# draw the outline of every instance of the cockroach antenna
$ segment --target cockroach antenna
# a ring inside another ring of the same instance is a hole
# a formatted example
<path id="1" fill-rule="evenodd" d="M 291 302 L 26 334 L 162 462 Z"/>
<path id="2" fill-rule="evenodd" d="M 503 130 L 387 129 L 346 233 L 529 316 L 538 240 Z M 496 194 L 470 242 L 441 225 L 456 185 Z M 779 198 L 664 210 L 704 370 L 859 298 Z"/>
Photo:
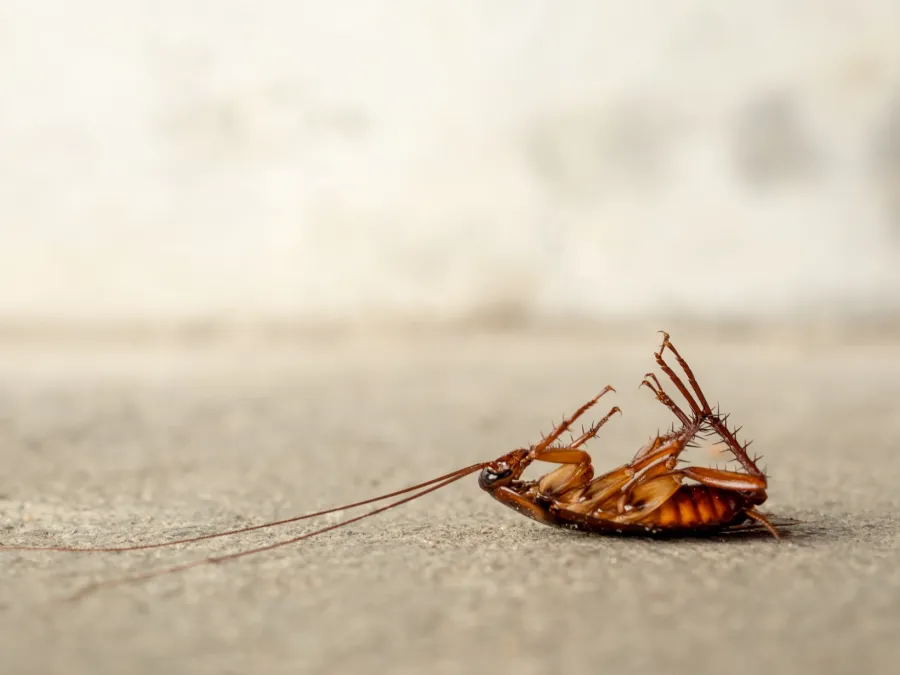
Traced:
<path id="1" fill-rule="evenodd" d="M 191 544 L 207 540 L 241 534 L 263 529 L 272 528 L 363 506 L 412 492 L 448 480 L 452 482 L 458 478 L 482 468 L 483 464 L 475 464 L 418 484 L 379 496 L 307 514 L 240 528 L 198 536 L 153 543 L 105 547 L 85 547 L 10 545 L 0 545 L 0 551 L 46 551 L 72 553 L 100 552 L 117 553 L 162 548 L 185 544 Z"/>
<path id="2" fill-rule="evenodd" d="M 266 545 L 229 554 L 204 558 L 185 563 L 140 574 L 89 584 L 67 598 L 73 602 L 99 590 L 148 580 L 153 578 L 184 571 L 206 565 L 219 564 L 256 554 L 281 548 L 327 532 L 335 530 L 376 515 L 417 499 L 445 487 L 482 468 L 484 464 L 478 464 L 459 470 L 447 478 L 417 493 L 359 516 L 294 537 Z M 329 510 L 329 512 L 352 507 L 348 505 Z M 369 502 L 387 498 L 387 495 L 369 501 Z M 412 487 L 401 492 L 409 492 Z M 435 481 L 428 481 L 429 485 Z"/>

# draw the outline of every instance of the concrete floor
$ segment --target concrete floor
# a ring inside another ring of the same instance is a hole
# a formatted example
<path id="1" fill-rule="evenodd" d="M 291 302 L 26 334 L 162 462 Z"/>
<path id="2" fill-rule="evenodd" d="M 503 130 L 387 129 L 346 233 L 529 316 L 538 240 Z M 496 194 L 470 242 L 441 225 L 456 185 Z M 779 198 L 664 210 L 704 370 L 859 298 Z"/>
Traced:
<path id="1" fill-rule="evenodd" d="M 539 526 L 487 498 L 472 477 L 402 508 L 276 551 L 96 593 L 72 604 L 57 600 L 88 583 L 287 538 L 314 528 L 312 522 L 169 549 L 120 554 L 0 553 L 0 673 L 424 673 L 779 673 L 894 673 L 900 658 L 900 414 L 900 341 L 846 345 L 800 339 L 733 340 L 683 332 L 672 335 L 712 399 L 720 401 L 763 455 L 771 480 L 767 511 L 807 521 L 780 544 L 767 536 L 667 541 L 589 536 Z M 634 335 L 598 333 L 307 339 L 217 344 L 4 344 L 0 354 L 0 534 L 2 543 L 107 545 L 182 537 L 294 515 L 396 489 L 529 443 L 609 382 L 620 392 L 603 401 L 625 409 L 590 447 L 599 468 L 623 461 L 659 427 L 669 424 L 668 413 L 635 386 L 652 365 L 657 336 L 650 330 Z M 709 449 L 691 451 L 697 463 L 715 463 Z"/>

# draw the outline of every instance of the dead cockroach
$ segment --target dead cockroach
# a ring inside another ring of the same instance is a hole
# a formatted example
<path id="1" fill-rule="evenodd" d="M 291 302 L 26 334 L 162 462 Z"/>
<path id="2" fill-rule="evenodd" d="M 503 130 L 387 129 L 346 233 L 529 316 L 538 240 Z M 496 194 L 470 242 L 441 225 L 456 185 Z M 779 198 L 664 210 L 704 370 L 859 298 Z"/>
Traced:
<path id="1" fill-rule="evenodd" d="M 617 408 L 579 437 L 564 445 L 554 444 L 576 419 L 597 402 L 599 396 L 584 405 L 538 444 L 528 449 L 515 450 L 487 465 L 480 474 L 479 485 L 496 499 L 524 515 L 546 524 L 602 533 L 646 533 L 695 534 L 725 530 L 750 519 L 766 527 L 776 538 L 780 535 L 770 521 L 754 508 L 767 500 L 767 478 L 729 429 L 723 416 L 712 411 L 690 368 L 663 332 L 664 338 L 661 347 L 655 354 L 656 362 L 688 402 L 692 414 L 685 413 L 665 392 L 656 376 L 649 372 L 641 384 L 649 388 L 658 400 L 672 410 L 683 426 L 655 439 L 639 450 L 631 462 L 595 478 L 590 455 L 581 448 L 600 428 Z M 718 435 L 745 470 L 740 472 L 700 467 L 676 468 L 679 456 L 704 431 Z M 533 482 L 520 480 L 524 470 L 536 459 L 563 465 Z M 665 349 L 670 350 L 687 376 L 693 394 L 664 360 Z"/>
<path id="2" fill-rule="evenodd" d="M 561 423 L 537 444 L 510 452 L 493 461 L 478 463 L 388 494 L 297 517 L 222 532 L 164 542 L 112 547 L 0 546 L 0 550 L 80 552 L 125 552 L 186 544 L 278 526 L 382 501 L 403 495 L 408 496 L 358 516 L 304 534 L 256 548 L 201 559 L 124 578 L 96 583 L 81 590 L 75 598 L 104 587 L 136 582 L 201 566 L 224 562 L 279 548 L 357 522 L 422 497 L 480 470 L 479 486 L 500 502 L 522 514 L 544 524 L 599 533 L 700 534 L 732 530 L 749 519 L 778 537 L 776 527 L 755 508 L 766 500 L 767 479 L 726 424 L 726 417 L 711 409 L 690 368 L 663 331 L 663 342 L 655 357 L 658 364 L 687 402 L 691 413 L 685 412 L 669 397 L 654 374 L 649 372 L 641 384 L 649 388 L 657 399 L 672 411 L 682 426 L 651 440 L 626 464 L 595 478 L 590 455 L 582 448 L 620 408 L 614 407 L 600 420 L 565 445 L 558 441 L 575 422 L 613 388 L 608 386 Z M 717 434 L 745 471 L 739 472 L 699 467 L 677 468 L 680 456 L 699 435 Z M 555 463 L 561 466 L 534 481 L 521 480 L 525 470 L 534 460 Z M 687 377 L 690 390 L 664 360 L 668 348 Z"/>

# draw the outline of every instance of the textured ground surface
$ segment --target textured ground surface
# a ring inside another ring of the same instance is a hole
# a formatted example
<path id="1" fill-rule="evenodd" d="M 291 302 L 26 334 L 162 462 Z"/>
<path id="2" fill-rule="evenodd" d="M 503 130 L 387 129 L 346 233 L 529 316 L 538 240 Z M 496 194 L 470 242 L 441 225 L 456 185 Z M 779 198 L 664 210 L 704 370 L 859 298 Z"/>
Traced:
<path id="1" fill-rule="evenodd" d="M 508 511 L 479 492 L 474 477 L 398 510 L 275 552 L 103 592 L 66 605 L 55 600 L 86 583 L 267 542 L 312 528 L 310 523 L 177 549 L 121 554 L 0 553 L 0 671 L 11 673 L 329 673 L 609 672 L 614 673 L 896 672 L 900 626 L 900 344 L 838 346 L 795 339 L 737 342 L 681 333 L 674 336 L 712 398 L 721 402 L 754 440 L 772 477 L 768 510 L 811 521 L 780 545 L 766 537 L 701 541 L 658 541 L 593 537 L 544 528 Z M 525 444 L 609 382 L 620 388 L 615 400 L 625 410 L 591 447 L 600 466 L 622 461 L 669 417 L 635 385 L 651 365 L 656 336 L 649 330 L 636 340 L 604 334 L 319 340 L 273 345 L 108 347 L 4 344 L 0 357 L 0 535 L 5 543 L 106 544 L 187 536 L 299 513 L 401 487 Z M 713 462 L 707 451 L 694 451 L 698 462 Z"/>

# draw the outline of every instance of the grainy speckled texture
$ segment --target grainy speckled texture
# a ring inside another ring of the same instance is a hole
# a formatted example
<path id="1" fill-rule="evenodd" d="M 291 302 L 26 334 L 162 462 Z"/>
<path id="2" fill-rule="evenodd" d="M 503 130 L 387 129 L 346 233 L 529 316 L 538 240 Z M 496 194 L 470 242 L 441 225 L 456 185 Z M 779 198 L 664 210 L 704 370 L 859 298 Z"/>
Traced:
<path id="1" fill-rule="evenodd" d="M 115 555 L 0 553 L 0 671 L 7 673 L 351 673 L 601 672 L 612 673 L 892 673 L 900 657 L 900 526 L 900 344 L 840 347 L 786 340 L 736 345 L 682 332 L 673 336 L 708 390 L 754 438 L 772 476 L 768 510 L 812 522 L 780 545 L 765 537 L 724 541 L 656 541 L 592 537 L 545 528 L 520 517 L 479 493 L 474 477 L 401 509 L 274 553 L 104 592 L 71 605 L 51 601 L 90 581 L 290 536 L 310 524 L 173 550 Z M 104 544 L 190 535 L 298 513 L 400 487 L 533 441 L 550 423 L 611 382 L 626 415 L 613 421 L 591 448 L 600 467 L 625 459 L 668 415 L 634 386 L 651 365 L 656 336 L 650 331 L 638 340 L 601 334 L 324 340 L 278 345 L 89 347 L 4 345 L 0 353 L 0 531 L 3 542 Z"/>

